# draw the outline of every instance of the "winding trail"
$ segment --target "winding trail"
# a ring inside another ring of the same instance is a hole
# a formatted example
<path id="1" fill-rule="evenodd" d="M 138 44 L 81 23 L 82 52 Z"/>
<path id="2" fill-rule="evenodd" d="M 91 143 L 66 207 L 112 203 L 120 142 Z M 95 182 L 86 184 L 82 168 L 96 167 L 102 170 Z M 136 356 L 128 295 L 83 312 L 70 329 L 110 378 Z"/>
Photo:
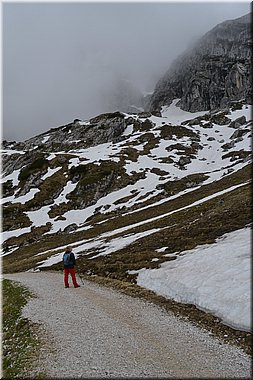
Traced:
<path id="1" fill-rule="evenodd" d="M 132 377 L 201 378 L 251 378 L 251 358 L 238 348 L 224 344 L 205 331 L 145 301 L 131 297 L 111 289 L 106 288 L 89 281 L 84 281 L 80 288 L 75 289 L 71 286 L 67 289 L 63 288 L 63 274 L 50 272 L 3 274 L 5 278 L 18 281 L 32 290 L 38 296 L 30 300 L 23 310 L 23 315 L 34 322 L 42 324 L 49 340 L 41 353 L 38 365 L 31 377 L 43 372 L 47 378 L 93 378 L 118 377 L 128 378 Z"/>

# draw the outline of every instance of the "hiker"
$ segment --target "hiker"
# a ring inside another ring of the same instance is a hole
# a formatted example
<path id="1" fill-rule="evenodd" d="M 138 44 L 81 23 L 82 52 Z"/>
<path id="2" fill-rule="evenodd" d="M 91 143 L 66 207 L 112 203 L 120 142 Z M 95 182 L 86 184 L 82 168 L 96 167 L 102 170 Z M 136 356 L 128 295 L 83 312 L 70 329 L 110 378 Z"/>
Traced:
<path id="1" fill-rule="evenodd" d="M 64 270 L 64 280 L 65 288 L 69 288 L 69 284 L 68 279 L 70 273 L 72 280 L 72 281 L 75 288 L 79 287 L 81 286 L 77 284 L 74 266 L 75 266 L 76 262 L 74 254 L 72 251 L 72 247 L 68 246 L 63 256 Z"/>

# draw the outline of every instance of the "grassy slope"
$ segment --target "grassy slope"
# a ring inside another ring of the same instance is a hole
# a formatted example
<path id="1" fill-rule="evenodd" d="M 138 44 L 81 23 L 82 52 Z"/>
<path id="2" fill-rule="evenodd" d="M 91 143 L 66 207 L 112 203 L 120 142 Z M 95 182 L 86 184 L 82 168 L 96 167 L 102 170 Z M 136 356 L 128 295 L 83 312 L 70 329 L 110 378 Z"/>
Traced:
<path id="1" fill-rule="evenodd" d="M 22 308 L 27 303 L 27 299 L 32 296 L 28 290 L 14 282 L 4 279 L 2 288 L 3 302 L 2 319 L 3 327 L 2 349 L 3 359 L 2 365 L 3 373 L 3 378 L 10 379 L 24 377 L 33 364 L 36 358 L 37 352 L 40 342 L 36 326 L 32 324 L 26 319 L 22 318 Z"/>
<path id="2" fill-rule="evenodd" d="M 85 253 L 78 261 L 82 272 L 91 271 L 95 274 L 133 281 L 132 277 L 127 274 L 128 269 L 138 269 L 145 266 L 157 266 L 161 262 L 168 259 L 157 253 L 156 249 L 166 246 L 170 247 L 169 252 L 181 251 L 187 249 L 191 249 L 200 244 L 211 243 L 220 235 L 243 227 L 251 221 L 251 196 L 250 185 L 246 185 L 233 191 L 210 200 L 200 205 L 176 212 L 166 217 L 161 217 L 167 213 L 177 210 L 205 197 L 238 184 L 247 182 L 251 177 L 251 167 L 248 165 L 239 171 L 210 184 L 201 186 L 200 188 L 157 206 L 143 210 L 139 210 L 132 214 L 126 215 L 117 213 L 105 216 L 109 219 L 104 224 L 97 224 L 96 217 L 89 220 L 93 228 L 85 231 L 68 234 L 47 235 L 41 236 L 37 234 L 33 242 L 23 246 L 13 253 L 4 257 L 3 262 L 3 272 L 13 272 L 25 270 L 35 266 L 40 261 L 51 255 L 34 256 L 39 252 L 48 250 L 84 239 L 96 238 L 102 233 L 115 230 L 142 221 L 147 221 L 151 218 L 161 216 L 159 219 L 128 230 L 127 233 L 137 233 L 153 228 L 164 228 L 160 231 L 137 241 L 126 248 L 108 256 L 102 256 L 90 261 Z M 12 239 L 18 246 L 22 237 Z M 157 263 L 150 261 L 155 257 L 161 258 Z M 56 264 L 55 269 L 60 268 Z"/>

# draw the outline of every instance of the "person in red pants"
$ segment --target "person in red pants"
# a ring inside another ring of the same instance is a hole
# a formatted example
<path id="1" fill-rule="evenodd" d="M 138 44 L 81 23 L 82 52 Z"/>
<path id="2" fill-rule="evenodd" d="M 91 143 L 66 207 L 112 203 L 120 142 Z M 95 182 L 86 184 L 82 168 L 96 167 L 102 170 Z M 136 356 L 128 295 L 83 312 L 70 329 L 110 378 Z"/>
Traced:
<path id="1" fill-rule="evenodd" d="M 64 272 L 64 280 L 65 288 L 69 288 L 69 284 L 68 279 L 70 273 L 72 279 L 73 285 L 75 288 L 80 287 L 77 282 L 75 273 L 75 269 L 74 267 L 76 264 L 76 260 L 73 252 L 72 251 L 72 247 L 68 246 L 63 256 Z"/>

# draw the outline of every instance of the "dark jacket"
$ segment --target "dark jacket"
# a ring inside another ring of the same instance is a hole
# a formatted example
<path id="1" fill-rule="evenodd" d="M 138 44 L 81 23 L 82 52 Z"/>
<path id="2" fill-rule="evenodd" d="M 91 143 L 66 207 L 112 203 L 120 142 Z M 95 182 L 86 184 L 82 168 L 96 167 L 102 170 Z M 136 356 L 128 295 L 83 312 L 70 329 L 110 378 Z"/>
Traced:
<path id="1" fill-rule="evenodd" d="M 75 268 L 73 267 L 77 264 L 76 263 L 75 257 L 73 252 L 70 252 L 70 263 L 68 265 L 64 264 L 64 268 L 69 268 L 67 269 Z M 66 251 L 65 253 L 67 253 Z M 64 263 L 64 260 L 63 261 Z"/>

